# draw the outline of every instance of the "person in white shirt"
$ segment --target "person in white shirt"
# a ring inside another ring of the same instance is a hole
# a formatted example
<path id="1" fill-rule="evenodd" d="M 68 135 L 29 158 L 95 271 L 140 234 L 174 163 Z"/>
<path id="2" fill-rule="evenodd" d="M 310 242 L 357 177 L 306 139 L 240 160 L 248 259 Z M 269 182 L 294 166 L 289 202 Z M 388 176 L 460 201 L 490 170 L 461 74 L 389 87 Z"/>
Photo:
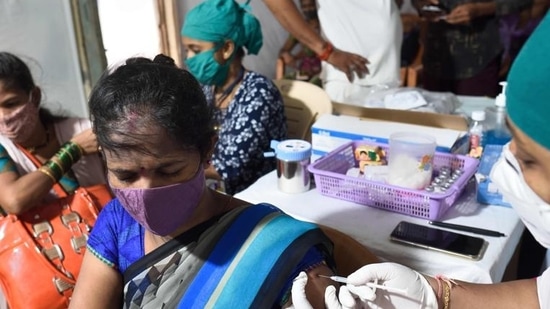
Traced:
<path id="1" fill-rule="evenodd" d="M 305 20 L 292 0 L 263 0 L 284 28 L 288 31 L 303 44 L 316 53 L 319 58 L 324 61 L 321 75 L 323 86 L 333 101 L 345 103 L 353 103 L 353 98 L 363 97 L 380 88 L 399 86 L 400 53 L 402 38 L 402 27 L 399 8 L 395 0 L 378 0 L 374 1 L 354 0 L 339 1 L 329 0 L 317 0 L 317 11 L 321 27 L 321 34 L 317 33 Z"/>
<path id="2" fill-rule="evenodd" d="M 492 180 L 506 199 L 510 202 L 527 228 L 542 246 L 550 249 L 550 127 L 547 122 L 550 117 L 550 88 L 547 83 L 550 78 L 550 39 L 550 14 L 548 12 L 537 28 L 523 47 L 513 64 L 509 74 L 506 92 L 508 116 L 507 123 L 513 137 L 511 142 L 506 145 L 500 158 L 494 166 L 490 176 Z M 546 269 L 541 275 L 535 278 L 490 284 L 478 284 L 456 281 L 440 276 L 425 276 L 405 266 L 393 263 L 376 263 L 364 266 L 347 277 L 349 284 L 341 287 L 337 298 L 335 288 L 326 288 L 325 301 L 328 308 L 350 308 L 366 306 L 370 308 L 447 308 L 460 309 L 495 308 L 550 309 L 550 268 Z M 365 284 L 376 280 L 380 284 L 393 288 L 407 289 L 409 294 L 405 296 L 398 294 L 369 288 Z M 297 303 L 304 304 L 304 300 L 298 292 L 304 284 L 303 276 L 299 276 L 294 284 L 293 295 Z"/>

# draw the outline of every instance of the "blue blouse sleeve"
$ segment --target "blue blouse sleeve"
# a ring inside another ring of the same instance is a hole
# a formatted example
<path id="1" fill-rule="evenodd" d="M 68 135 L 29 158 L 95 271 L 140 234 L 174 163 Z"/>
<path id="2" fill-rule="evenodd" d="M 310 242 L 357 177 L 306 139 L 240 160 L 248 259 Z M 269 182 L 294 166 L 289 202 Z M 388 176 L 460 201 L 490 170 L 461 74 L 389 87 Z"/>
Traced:
<path id="1" fill-rule="evenodd" d="M 117 268 L 122 274 L 128 266 L 140 258 L 143 254 L 143 250 L 142 233 L 139 225 L 124 209 L 116 198 L 105 206 L 103 210 L 101 211 L 89 237 L 87 245 L 88 250 L 103 262 L 112 267 Z"/>
<path id="2" fill-rule="evenodd" d="M 118 252 L 116 232 L 116 222 L 114 219 L 116 216 L 116 210 L 114 201 L 112 200 L 101 211 L 89 236 L 87 244 L 87 249 L 91 251 L 95 256 L 108 265 L 115 268 L 118 268 Z"/>

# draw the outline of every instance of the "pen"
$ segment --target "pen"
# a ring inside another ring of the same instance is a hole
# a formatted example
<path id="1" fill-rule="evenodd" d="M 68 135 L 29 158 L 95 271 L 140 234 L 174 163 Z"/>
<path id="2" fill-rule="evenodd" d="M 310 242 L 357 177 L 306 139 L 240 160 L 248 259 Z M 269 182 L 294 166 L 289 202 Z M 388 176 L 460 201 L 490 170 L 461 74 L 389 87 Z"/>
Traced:
<path id="1" fill-rule="evenodd" d="M 397 293 L 400 294 L 405 295 L 409 294 L 407 289 L 403 289 L 391 287 L 373 283 L 374 282 L 367 282 L 365 285 L 369 287 L 388 291 L 389 292 Z M 347 284 L 347 278 L 339 276 L 335 276 L 317 275 L 318 277 L 327 278 L 332 280 L 336 282 Z"/>
<path id="2" fill-rule="evenodd" d="M 482 235 L 496 237 L 505 237 L 506 235 L 500 232 L 496 231 L 479 228 L 461 225 L 448 223 L 437 221 L 429 221 L 427 222 L 431 225 L 452 229 L 469 232 Z"/>

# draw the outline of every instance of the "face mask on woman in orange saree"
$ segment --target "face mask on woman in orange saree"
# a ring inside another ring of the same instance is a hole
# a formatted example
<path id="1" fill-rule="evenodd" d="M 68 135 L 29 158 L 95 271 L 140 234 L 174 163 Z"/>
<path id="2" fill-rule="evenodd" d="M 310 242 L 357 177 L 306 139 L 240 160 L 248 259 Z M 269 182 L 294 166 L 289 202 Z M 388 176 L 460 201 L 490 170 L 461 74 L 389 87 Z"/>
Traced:
<path id="1" fill-rule="evenodd" d="M 30 101 L 22 105 L 9 114 L 0 118 L 0 134 L 17 143 L 25 142 L 29 139 L 34 130 L 35 126 L 39 120 L 39 112 L 38 107 Z"/>

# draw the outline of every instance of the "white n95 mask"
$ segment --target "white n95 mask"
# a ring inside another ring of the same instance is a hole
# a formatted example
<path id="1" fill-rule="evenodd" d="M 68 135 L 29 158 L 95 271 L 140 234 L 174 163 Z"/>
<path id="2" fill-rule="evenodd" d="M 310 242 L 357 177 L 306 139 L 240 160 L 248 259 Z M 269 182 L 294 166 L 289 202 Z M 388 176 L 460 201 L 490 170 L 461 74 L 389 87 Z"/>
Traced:
<path id="1" fill-rule="evenodd" d="M 518 215 L 537 241 L 546 248 L 550 248 L 550 204 L 545 202 L 529 187 L 525 181 L 519 164 L 514 156 L 509 149 L 509 143 L 503 148 L 503 152 L 499 159 L 494 165 L 490 174 L 491 179 L 505 199 L 509 202 L 518 214 Z"/>

